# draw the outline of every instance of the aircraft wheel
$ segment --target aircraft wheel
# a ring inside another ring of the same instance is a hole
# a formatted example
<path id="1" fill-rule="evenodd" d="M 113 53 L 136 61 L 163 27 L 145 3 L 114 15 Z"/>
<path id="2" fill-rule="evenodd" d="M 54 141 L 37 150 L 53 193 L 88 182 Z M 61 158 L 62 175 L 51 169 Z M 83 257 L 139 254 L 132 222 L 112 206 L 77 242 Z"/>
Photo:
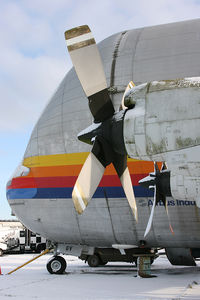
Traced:
<path id="1" fill-rule="evenodd" d="M 104 266 L 105 265 L 109 262 L 108 261 L 104 261 L 100 260 L 100 265 Z"/>
<path id="2" fill-rule="evenodd" d="M 3 256 L 3 251 L 0 247 L 0 256 Z"/>
<path id="3" fill-rule="evenodd" d="M 153 264 L 154 260 L 154 258 L 151 258 L 150 261 L 151 264 Z"/>
<path id="4" fill-rule="evenodd" d="M 105 265 L 109 262 L 101 262 L 100 265 L 104 266 Z"/>
<path id="5" fill-rule="evenodd" d="M 64 258 L 60 256 L 55 256 L 49 260 L 46 266 L 49 273 L 54 274 L 63 274 L 66 268 L 67 264 Z"/>
<path id="6" fill-rule="evenodd" d="M 96 255 L 91 255 L 90 257 L 89 255 L 88 261 L 88 265 L 91 267 L 95 267 L 99 266 L 100 262 L 100 260 L 98 256 Z"/>

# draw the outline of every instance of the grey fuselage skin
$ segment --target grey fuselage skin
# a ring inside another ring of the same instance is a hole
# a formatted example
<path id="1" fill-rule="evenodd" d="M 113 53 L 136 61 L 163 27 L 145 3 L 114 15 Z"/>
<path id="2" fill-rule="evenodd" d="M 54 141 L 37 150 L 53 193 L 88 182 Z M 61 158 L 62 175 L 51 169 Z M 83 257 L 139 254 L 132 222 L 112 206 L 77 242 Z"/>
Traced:
<path id="1" fill-rule="evenodd" d="M 123 93 L 128 83 L 132 80 L 136 85 L 150 81 L 200 76 L 200 19 L 131 30 L 115 34 L 102 41 L 98 46 L 102 59 L 110 93 L 116 112 L 119 108 Z M 126 198 L 93 198 L 83 215 L 78 215 L 74 208 L 71 198 L 61 198 L 14 199 L 7 197 L 12 210 L 16 215 L 27 227 L 52 241 L 60 243 L 88 245 L 98 247 L 110 247 L 114 244 L 140 245 L 140 241 L 144 239 L 144 233 L 152 205 L 152 197 L 136 197 L 138 212 L 138 223 L 136 224 Z M 46 155 L 83 152 L 89 152 L 92 147 L 77 140 L 77 134 L 92 123 L 92 117 L 88 107 L 88 101 L 82 89 L 74 69 L 71 69 L 61 83 L 40 117 L 33 131 L 23 158 Z M 168 198 L 170 220 L 175 234 L 171 234 L 165 208 L 159 205 L 156 209 L 152 228 L 145 240 L 148 247 L 173 247 L 200 248 L 200 211 L 194 202 L 184 201 Z"/>

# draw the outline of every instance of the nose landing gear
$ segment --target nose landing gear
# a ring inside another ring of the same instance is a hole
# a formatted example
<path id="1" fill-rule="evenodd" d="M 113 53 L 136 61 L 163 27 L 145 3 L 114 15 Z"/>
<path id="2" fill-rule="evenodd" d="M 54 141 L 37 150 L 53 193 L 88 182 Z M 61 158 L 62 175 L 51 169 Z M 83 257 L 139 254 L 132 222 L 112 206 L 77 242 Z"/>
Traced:
<path id="1" fill-rule="evenodd" d="M 63 274 L 67 266 L 66 260 L 61 256 L 56 256 L 58 255 L 51 257 L 46 266 L 49 273 L 52 274 Z"/>

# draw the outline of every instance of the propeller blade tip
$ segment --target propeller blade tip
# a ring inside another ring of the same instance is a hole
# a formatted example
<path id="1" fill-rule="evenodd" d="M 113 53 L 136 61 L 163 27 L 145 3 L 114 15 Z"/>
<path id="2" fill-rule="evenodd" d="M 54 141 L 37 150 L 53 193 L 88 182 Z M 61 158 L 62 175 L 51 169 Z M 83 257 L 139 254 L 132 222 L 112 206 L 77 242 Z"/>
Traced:
<path id="1" fill-rule="evenodd" d="M 174 231 L 170 223 L 169 226 L 169 227 L 172 234 L 174 235 Z"/>
<path id="2" fill-rule="evenodd" d="M 151 228 L 149 229 L 147 231 L 147 228 L 144 234 L 144 238 L 146 238 L 146 237 L 149 233 Z"/>
<path id="3" fill-rule="evenodd" d="M 74 203 L 75 208 L 78 213 L 78 214 L 82 214 L 87 206 L 88 205 L 88 201 L 85 199 L 80 190 L 80 188 L 78 188 L 77 183 L 74 187 L 72 194 L 72 199 Z"/>
<path id="4" fill-rule="evenodd" d="M 64 36 L 65 34 L 65 38 L 66 40 L 77 37 L 78 36 L 88 33 L 92 32 L 91 31 L 88 25 L 81 25 L 83 26 L 79 26 L 65 31 Z"/>
<path id="5" fill-rule="evenodd" d="M 133 213 L 136 223 L 138 223 L 138 218 L 137 207 L 131 211 L 133 211 Z"/>

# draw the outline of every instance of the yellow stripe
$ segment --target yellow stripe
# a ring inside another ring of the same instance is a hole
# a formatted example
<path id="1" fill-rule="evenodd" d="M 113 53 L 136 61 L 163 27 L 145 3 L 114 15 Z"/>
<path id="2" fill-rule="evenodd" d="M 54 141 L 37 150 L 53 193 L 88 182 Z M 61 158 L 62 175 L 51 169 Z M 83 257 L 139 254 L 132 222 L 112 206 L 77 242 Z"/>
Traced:
<path id="1" fill-rule="evenodd" d="M 23 162 L 23 165 L 29 167 L 38 167 L 51 166 L 70 165 L 74 165 L 83 164 L 85 161 L 89 153 L 88 152 L 84 152 L 82 153 L 71 153 L 61 154 L 51 155 L 37 156 L 25 158 Z"/>
<path id="2" fill-rule="evenodd" d="M 141 161 L 137 159 L 133 159 L 129 157 L 127 157 L 127 162 L 132 162 Z"/>
<path id="3" fill-rule="evenodd" d="M 36 156 L 25 158 L 23 162 L 23 165 L 27 167 L 36 167 L 55 166 L 74 165 L 79 165 L 84 163 L 89 153 L 90 152 L 84 152 L 80 153 L 68 153 L 62 154 L 48 155 Z M 136 160 L 128 158 L 128 161 L 136 161 Z"/>

